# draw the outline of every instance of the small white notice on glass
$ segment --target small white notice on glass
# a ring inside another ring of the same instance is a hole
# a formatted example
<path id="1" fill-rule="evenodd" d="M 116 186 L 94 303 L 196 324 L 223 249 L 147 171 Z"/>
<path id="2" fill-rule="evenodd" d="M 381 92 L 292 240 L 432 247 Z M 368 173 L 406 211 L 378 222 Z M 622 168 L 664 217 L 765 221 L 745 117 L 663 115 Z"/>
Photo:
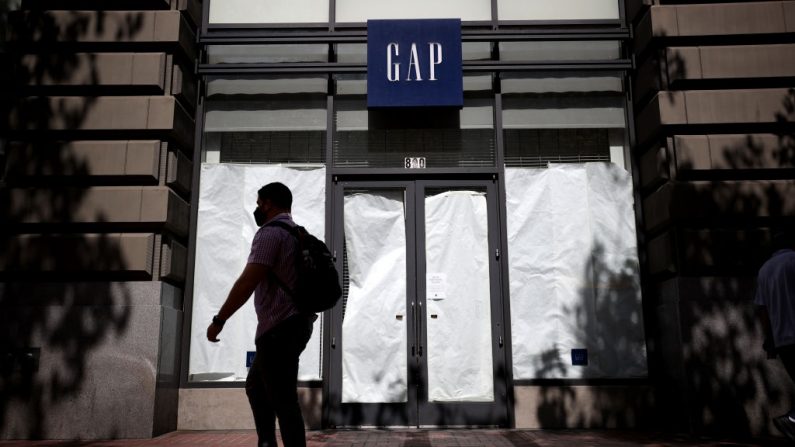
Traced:
<path id="1" fill-rule="evenodd" d="M 444 273 L 428 273 L 426 281 L 426 290 L 428 299 L 445 299 L 446 295 L 447 275 Z"/>

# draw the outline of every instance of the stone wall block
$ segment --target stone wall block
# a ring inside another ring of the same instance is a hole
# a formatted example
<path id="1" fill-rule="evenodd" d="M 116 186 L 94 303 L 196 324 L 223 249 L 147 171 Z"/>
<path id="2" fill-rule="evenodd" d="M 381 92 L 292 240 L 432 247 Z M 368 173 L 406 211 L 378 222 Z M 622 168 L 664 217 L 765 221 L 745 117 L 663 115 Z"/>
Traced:
<path id="1" fill-rule="evenodd" d="M 159 177 L 160 153 L 160 141 L 155 140 L 149 141 L 128 141 L 126 147 L 126 161 L 124 171 L 124 175 L 133 175 L 150 176 L 156 179 Z"/>
<path id="2" fill-rule="evenodd" d="M 174 240 L 171 240 L 166 243 L 161 245 L 161 278 L 181 282 L 185 280 L 187 269 L 187 248 Z"/>
<path id="3" fill-rule="evenodd" d="M 170 188 L 161 187 L 155 188 L 143 188 L 142 193 L 141 222 L 163 222 L 168 229 L 175 232 L 178 236 L 187 236 L 190 209 L 188 203 L 175 194 Z"/>
<path id="4" fill-rule="evenodd" d="M 640 174 L 642 187 L 646 188 L 650 188 L 656 185 L 663 183 L 671 178 L 669 168 L 669 145 L 672 145 L 671 139 L 666 139 L 666 144 L 661 144 L 657 147 L 653 147 L 640 157 Z"/>
<path id="5" fill-rule="evenodd" d="M 8 243 L 8 250 L 0 256 L 0 265 L 6 278 L 17 273 L 43 272 L 56 273 L 109 273 L 142 279 L 151 279 L 154 235 L 130 233 L 126 234 L 114 233 L 105 234 L 83 234 L 49 235 L 26 234 L 11 236 Z"/>
<path id="6" fill-rule="evenodd" d="M 780 33 L 786 32 L 783 10 L 783 2 L 763 2 L 731 3 L 691 5 L 680 5 L 666 8 L 675 9 L 678 36 L 695 36 Z"/>
<path id="7" fill-rule="evenodd" d="M 168 155 L 168 164 L 166 178 L 166 185 L 173 188 L 184 195 L 190 192 L 192 179 L 193 163 L 181 152 L 170 151 Z"/>
<path id="8" fill-rule="evenodd" d="M 700 79 L 703 77 L 701 59 L 701 49 L 698 47 L 670 47 L 665 49 L 666 68 L 669 84 L 678 80 L 689 79 Z"/>
<path id="9" fill-rule="evenodd" d="M 676 166 L 677 170 L 702 170 L 711 168 L 711 158 L 709 140 L 706 135 L 695 135 L 691 136 L 674 136 L 674 143 L 676 158 Z"/>
<path id="10" fill-rule="evenodd" d="M 687 124 L 724 124 L 747 123 L 776 123 L 781 117 L 792 121 L 793 113 L 785 110 L 784 103 L 790 95 L 787 89 L 744 89 L 740 90 L 698 90 L 684 92 L 687 106 Z"/>
<path id="11" fill-rule="evenodd" d="M 795 75 L 795 44 L 772 44 L 766 45 L 714 46 L 700 46 L 701 56 L 700 64 L 704 71 L 703 77 L 707 79 L 786 77 Z"/>

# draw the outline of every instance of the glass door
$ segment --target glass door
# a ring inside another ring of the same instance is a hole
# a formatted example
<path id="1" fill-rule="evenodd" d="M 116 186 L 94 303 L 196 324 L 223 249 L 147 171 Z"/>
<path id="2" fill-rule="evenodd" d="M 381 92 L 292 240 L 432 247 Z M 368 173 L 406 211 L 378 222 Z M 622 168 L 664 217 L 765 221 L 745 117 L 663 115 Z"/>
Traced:
<path id="1" fill-rule="evenodd" d="M 338 182 L 335 192 L 334 246 L 343 272 L 344 300 L 333 312 L 328 402 L 330 424 L 336 426 L 507 426 L 506 380 L 498 247 L 499 235 L 493 182 L 451 182 L 411 181 L 384 183 Z"/>

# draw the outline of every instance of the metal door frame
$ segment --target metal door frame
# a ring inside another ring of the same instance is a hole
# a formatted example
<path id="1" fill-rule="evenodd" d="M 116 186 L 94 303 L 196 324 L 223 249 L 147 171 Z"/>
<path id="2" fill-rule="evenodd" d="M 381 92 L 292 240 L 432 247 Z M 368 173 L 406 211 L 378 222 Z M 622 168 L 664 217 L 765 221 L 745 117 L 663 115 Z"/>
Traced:
<path id="1" fill-rule="evenodd" d="M 490 403 L 486 402 L 457 402 L 437 403 L 429 402 L 427 386 L 428 380 L 427 359 L 421 363 L 419 384 L 423 386 L 422 394 L 418 396 L 418 404 L 419 422 L 421 427 L 449 426 L 494 426 L 509 427 L 507 390 L 505 343 L 506 334 L 503 319 L 502 273 L 500 242 L 501 231 L 496 182 L 488 180 L 417 180 L 415 204 L 423 205 L 426 189 L 441 188 L 465 188 L 469 187 L 486 190 L 488 241 L 490 308 L 492 350 L 492 362 L 494 401 Z M 417 296 L 421 306 L 425 308 L 426 292 L 426 252 L 425 239 L 418 237 L 414 240 L 417 246 L 416 270 Z M 425 235 L 425 206 L 416 206 L 416 235 Z M 422 346 L 427 346 L 427 320 L 420 324 Z"/>
<path id="2" fill-rule="evenodd" d="M 406 311 L 412 313 L 405 336 L 409 339 L 406 346 L 408 399 L 406 403 L 378 403 L 342 404 L 342 339 L 338 332 L 342 326 L 342 303 L 332 310 L 329 327 L 328 374 L 324 383 L 325 391 L 324 410 L 330 427 L 404 426 L 417 427 L 442 426 L 510 426 L 511 403 L 508 388 L 510 379 L 507 375 L 508 350 L 505 305 L 503 291 L 502 226 L 500 220 L 499 188 L 495 180 L 426 180 L 407 178 L 381 181 L 341 180 L 333 183 L 333 202 L 331 233 L 332 250 L 335 254 L 338 268 L 342 273 L 344 238 L 344 194 L 346 189 L 405 190 L 406 248 Z M 417 337 L 421 346 L 427 346 L 427 322 L 423 313 L 419 318 L 420 311 L 412 311 L 411 306 L 416 303 L 416 310 L 425 307 L 425 239 L 418 236 L 425 234 L 425 211 L 424 202 L 426 188 L 472 188 L 486 191 L 488 228 L 490 298 L 494 402 L 459 402 L 437 403 L 428 402 L 427 383 L 428 379 L 427 360 L 422 359 L 418 362 L 412 351 L 412 337 Z"/>

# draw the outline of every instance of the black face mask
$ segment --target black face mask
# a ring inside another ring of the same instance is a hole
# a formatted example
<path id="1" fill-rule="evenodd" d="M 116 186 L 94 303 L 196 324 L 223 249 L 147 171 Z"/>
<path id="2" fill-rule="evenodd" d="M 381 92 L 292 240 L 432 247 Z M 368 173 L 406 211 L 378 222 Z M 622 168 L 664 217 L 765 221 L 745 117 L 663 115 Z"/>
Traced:
<path id="1" fill-rule="evenodd" d="M 266 221 L 266 214 L 264 213 L 260 207 L 257 207 L 254 212 L 254 216 L 256 224 L 259 227 L 263 225 Z"/>

